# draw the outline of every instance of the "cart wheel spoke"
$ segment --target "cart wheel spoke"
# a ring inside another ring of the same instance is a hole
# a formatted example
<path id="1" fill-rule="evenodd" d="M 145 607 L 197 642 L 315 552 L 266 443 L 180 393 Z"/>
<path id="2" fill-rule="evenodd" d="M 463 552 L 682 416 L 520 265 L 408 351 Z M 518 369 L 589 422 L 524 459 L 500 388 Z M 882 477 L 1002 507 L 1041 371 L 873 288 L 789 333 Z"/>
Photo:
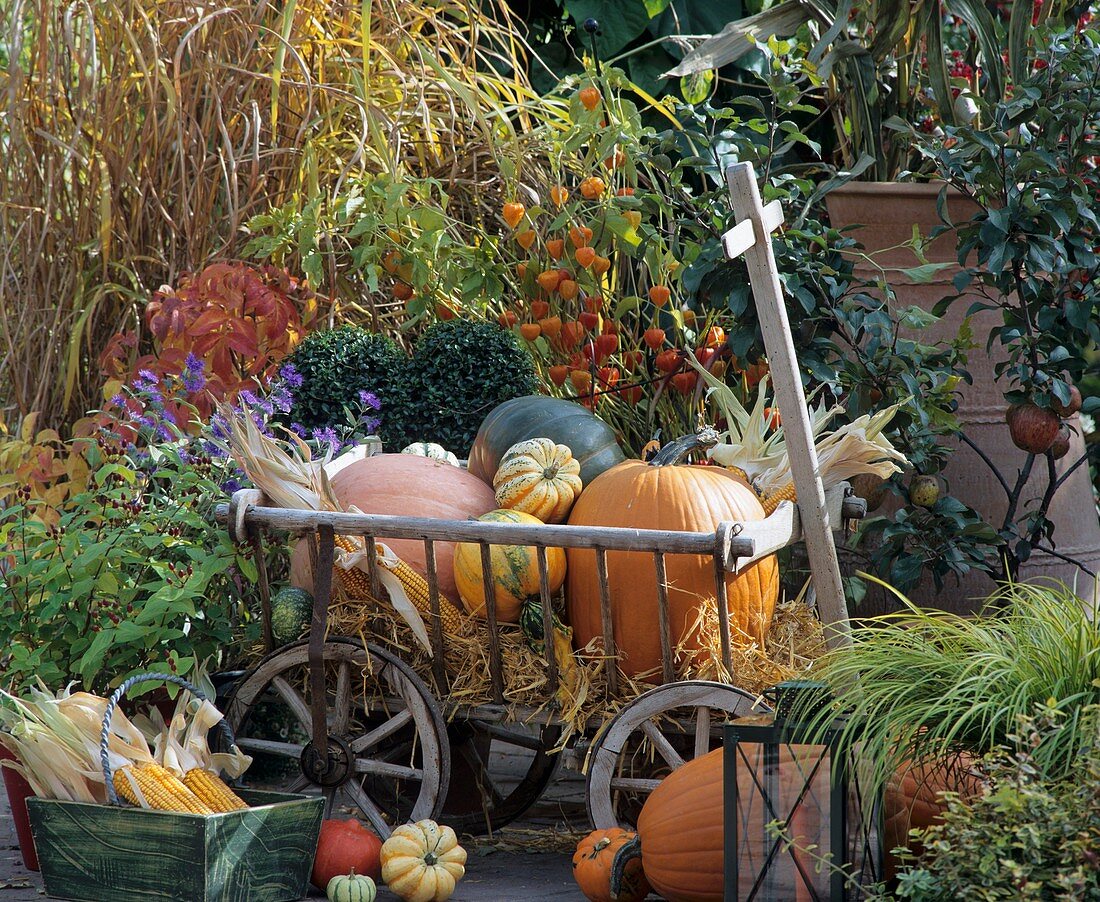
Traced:
<path id="1" fill-rule="evenodd" d="M 359 737 L 351 743 L 350 747 L 353 753 L 358 754 L 377 745 L 384 740 L 398 731 L 413 719 L 413 713 L 407 709 L 399 712 L 382 724 L 369 732 Z"/>
<path id="2" fill-rule="evenodd" d="M 338 666 L 336 689 L 331 720 L 329 728 L 334 735 L 344 735 L 347 731 L 351 713 L 352 703 L 352 690 L 351 667 L 349 662 L 345 661 Z"/>
<path id="3" fill-rule="evenodd" d="M 281 757 L 299 760 L 304 749 L 302 744 L 242 737 L 235 743 L 240 749 L 247 751 L 275 755 Z"/>
<path id="4" fill-rule="evenodd" d="M 310 736 L 313 731 L 312 720 L 309 707 L 305 700 L 290 684 L 283 676 L 276 676 L 271 681 L 272 686 Z"/>
<path id="5" fill-rule="evenodd" d="M 289 793 L 299 793 L 313 785 L 309 778 L 302 774 L 289 785 L 285 790 Z"/>
<path id="6" fill-rule="evenodd" d="M 423 780 L 424 774 L 422 769 L 369 758 L 358 758 L 355 763 L 355 770 L 359 773 L 390 776 L 402 779 Z"/>
<path id="7" fill-rule="evenodd" d="M 328 637 L 322 647 L 325 695 L 315 701 L 324 706 L 331 742 L 351 746 L 351 779 L 323 793 L 328 811 L 350 799 L 375 826 L 440 817 L 450 779 L 451 756 L 446 723 L 436 698 L 411 667 L 387 649 L 348 638 Z M 304 776 L 298 760 L 313 734 L 308 683 L 310 659 L 308 642 L 300 641 L 271 652 L 237 683 L 227 708 L 227 719 L 242 747 L 255 751 L 261 765 L 248 774 L 260 786 L 281 791 L 322 791 Z"/>
<path id="8" fill-rule="evenodd" d="M 672 769 L 677 769 L 685 763 L 683 758 L 676 751 L 668 740 L 661 732 L 659 728 L 651 721 L 646 721 L 641 724 L 641 729 L 649 739 L 658 753 Z"/>
<path id="9" fill-rule="evenodd" d="M 708 753 L 710 749 L 710 708 L 706 706 L 699 706 L 696 710 L 696 725 L 695 734 L 694 757 L 697 758 Z"/>
<path id="10" fill-rule="evenodd" d="M 342 790 L 352 803 L 358 807 L 367 818 L 374 829 L 384 841 L 388 838 L 392 829 L 390 825 L 386 820 L 382 811 L 362 788 L 352 780 L 342 786 Z"/>
<path id="11" fill-rule="evenodd" d="M 461 760 L 467 764 L 472 772 L 473 779 L 481 794 L 484 807 L 490 812 L 497 810 L 503 802 L 503 798 L 492 779 L 485 761 L 474 743 L 464 743 L 459 753 Z"/>
<path id="12" fill-rule="evenodd" d="M 337 791 L 336 786 L 322 789 L 322 795 L 324 799 L 324 807 L 323 816 L 325 820 L 333 818 L 333 812 Z"/>

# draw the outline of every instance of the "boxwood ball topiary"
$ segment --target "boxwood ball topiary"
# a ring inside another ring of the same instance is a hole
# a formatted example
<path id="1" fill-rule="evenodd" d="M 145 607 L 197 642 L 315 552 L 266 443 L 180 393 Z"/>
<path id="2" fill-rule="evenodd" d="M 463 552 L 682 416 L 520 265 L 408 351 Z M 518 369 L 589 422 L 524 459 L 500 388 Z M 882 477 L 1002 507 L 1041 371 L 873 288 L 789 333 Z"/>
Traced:
<path id="1" fill-rule="evenodd" d="M 514 334 L 493 323 L 455 319 L 434 324 L 422 334 L 415 346 L 406 385 L 416 393 L 403 405 L 407 418 L 404 442 L 425 441 L 437 442 L 460 457 L 466 456 L 485 416 L 501 402 L 537 392 L 538 382 L 534 361 L 529 352 L 520 346 Z"/>
<path id="2" fill-rule="evenodd" d="M 396 415 L 399 402 L 398 388 L 404 379 L 408 360 L 403 350 L 391 338 L 351 325 L 346 325 L 338 329 L 314 332 L 305 337 L 285 361 L 293 365 L 302 377 L 302 385 L 293 390 L 294 402 L 286 420 L 311 429 L 346 423 L 345 407 L 355 409 L 360 390 L 373 392 L 381 401 L 379 437 L 388 445 L 392 444 L 387 437 L 390 421 Z"/>

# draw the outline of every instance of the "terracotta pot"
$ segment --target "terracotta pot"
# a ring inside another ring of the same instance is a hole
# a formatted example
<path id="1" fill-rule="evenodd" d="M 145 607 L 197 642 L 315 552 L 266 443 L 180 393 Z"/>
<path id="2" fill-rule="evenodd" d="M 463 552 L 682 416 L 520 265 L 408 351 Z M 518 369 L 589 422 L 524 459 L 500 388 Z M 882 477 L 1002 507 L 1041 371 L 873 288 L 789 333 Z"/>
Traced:
<path id="1" fill-rule="evenodd" d="M 981 779 L 975 768 L 976 758 L 966 753 L 958 753 L 946 759 L 920 763 L 906 762 L 886 785 L 883 798 L 883 825 L 882 844 L 884 852 L 884 879 L 889 880 L 895 877 L 901 863 L 891 850 L 901 847 L 907 848 L 913 855 L 920 856 L 924 850 L 922 844 L 909 838 L 910 829 L 923 829 L 940 823 L 947 808 L 943 793 L 954 793 L 964 800 L 978 795 L 981 790 Z"/>
<path id="2" fill-rule="evenodd" d="M 5 788 L 14 823 L 24 865 L 28 870 L 35 871 L 40 870 L 32 835 L 26 802 L 27 798 L 34 796 L 32 788 L 20 774 L 10 768 L 0 765 L 0 770 L 3 774 Z M 0 760 L 19 760 L 5 747 L 0 745 Z"/>
<path id="3" fill-rule="evenodd" d="M 941 184 L 855 182 L 827 194 L 829 217 L 836 228 L 859 224 L 851 233 L 886 271 L 900 307 L 917 306 L 928 311 L 943 298 L 956 293 L 951 281 L 958 271 L 954 231 L 946 232 L 924 249 L 930 263 L 952 263 L 926 283 L 916 283 L 895 270 L 912 268 L 919 263 L 911 249 L 900 246 L 912 239 L 914 224 L 925 237 L 941 223 L 935 210 Z M 1001 385 L 995 382 L 994 365 L 1005 356 L 997 345 L 989 355 L 984 352 L 986 336 L 1001 320 L 995 311 L 982 311 L 970 319 L 976 346 L 968 355 L 968 366 L 974 385 L 961 384 L 958 415 L 964 434 L 983 450 L 1010 482 L 1027 457 L 1013 445 L 1004 419 L 1007 408 Z M 1048 516 L 1055 526 L 1056 550 L 1095 571 L 1100 565 L 1100 530 L 1087 467 L 1078 467 L 1055 494 Z M 980 456 L 960 441 L 943 472 L 952 494 L 999 526 L 1007 509 L 1006 495 Z M 957 588 L 952 581 L 939 593 L 929 578 L 910 594 L 913 600 L 922 604 L 968 614 L 995 588 L 989 576 L 975 572 L 965 577 Z M 1021 567 L 1020 580 L 1032 581 L 1039 577 L 1055 578 L 1078 587 L 1078 593 L 1090 600 L 1096 589 L 1090 578 L 1077 567 L 1038 551 Z M 920 334 L 926 343 L 956 338 L 974 295 L 964 295 L 953 303 L 942 320 Z M 1072 430 L 1070 452 L 1055 464 L 1059 476 L 1084 454 L 1085 447 L 1078 416 L 1067 420 Z M 953 223 L 966 223 L 978 208 L 962 194 L 952 191 L 948 193 L 947 213 Z M 1047 485 L 1046 466 L 1036 466 L 1018 507 L 1021 512 L 1041 497 Z M 862 260 L 856 262 L 856 272 L 867 277 L 876 271 Z"/>

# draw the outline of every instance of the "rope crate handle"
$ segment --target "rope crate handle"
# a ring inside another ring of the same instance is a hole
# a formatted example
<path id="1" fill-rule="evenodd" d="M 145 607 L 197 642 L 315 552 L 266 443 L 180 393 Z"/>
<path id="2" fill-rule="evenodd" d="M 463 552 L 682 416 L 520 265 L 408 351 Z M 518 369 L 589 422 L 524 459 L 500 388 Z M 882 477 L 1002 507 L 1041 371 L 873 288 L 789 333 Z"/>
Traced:
<path id="1" fill-rule="evenodd" d="M 130 677 L 117 687 L 108 700 L 104 715 L 100 738 L 100 758 L 105 780 L 106 791 L 109 804 L 117 806 L 123 805 L 113 785 L 113 774 L 109 759 L 109 747 L 110 729 L 114 712 L 119 702 L 129 689 L 139 683 L 151 681 L 161 681 L 175 684 L 187 690 L 201 701 L 209 701 L 208 697 L 196 686 L 182 677 L 173 674 L 155 673 L 144 673 Z M 230 749 L 236 749 L 235 737 L 224 716 L 217 724 Z"/>

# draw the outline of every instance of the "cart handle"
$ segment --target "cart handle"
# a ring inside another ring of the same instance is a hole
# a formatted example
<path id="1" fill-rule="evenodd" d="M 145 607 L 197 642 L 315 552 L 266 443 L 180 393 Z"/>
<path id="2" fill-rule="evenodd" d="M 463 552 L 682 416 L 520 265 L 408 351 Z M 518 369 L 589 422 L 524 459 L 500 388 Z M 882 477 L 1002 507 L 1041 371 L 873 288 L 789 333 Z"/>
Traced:
<path id="1" fill-rule="evenodd" d="M 107 797 L 110 804 L 118 806 L 122 805 L 113 784 L 113 776 L 109 758 L 109 745 L 110 729 L 114 712 L 120 700 L 131 687 L 139 683 L 157 680 L 178 685 L 186 689 L 201 701 L 209 701 L 206 695 L 197 687 L 182 677 L 173 674 L 155 673 L 143 673 L 128 678 L 110 695 L 104 715 L 100 739 L 100 758 L 105 780 Z M 224 717 L 217 723 L 230 748 L 236 748 L 235 738 L 231 728 Z"/>

